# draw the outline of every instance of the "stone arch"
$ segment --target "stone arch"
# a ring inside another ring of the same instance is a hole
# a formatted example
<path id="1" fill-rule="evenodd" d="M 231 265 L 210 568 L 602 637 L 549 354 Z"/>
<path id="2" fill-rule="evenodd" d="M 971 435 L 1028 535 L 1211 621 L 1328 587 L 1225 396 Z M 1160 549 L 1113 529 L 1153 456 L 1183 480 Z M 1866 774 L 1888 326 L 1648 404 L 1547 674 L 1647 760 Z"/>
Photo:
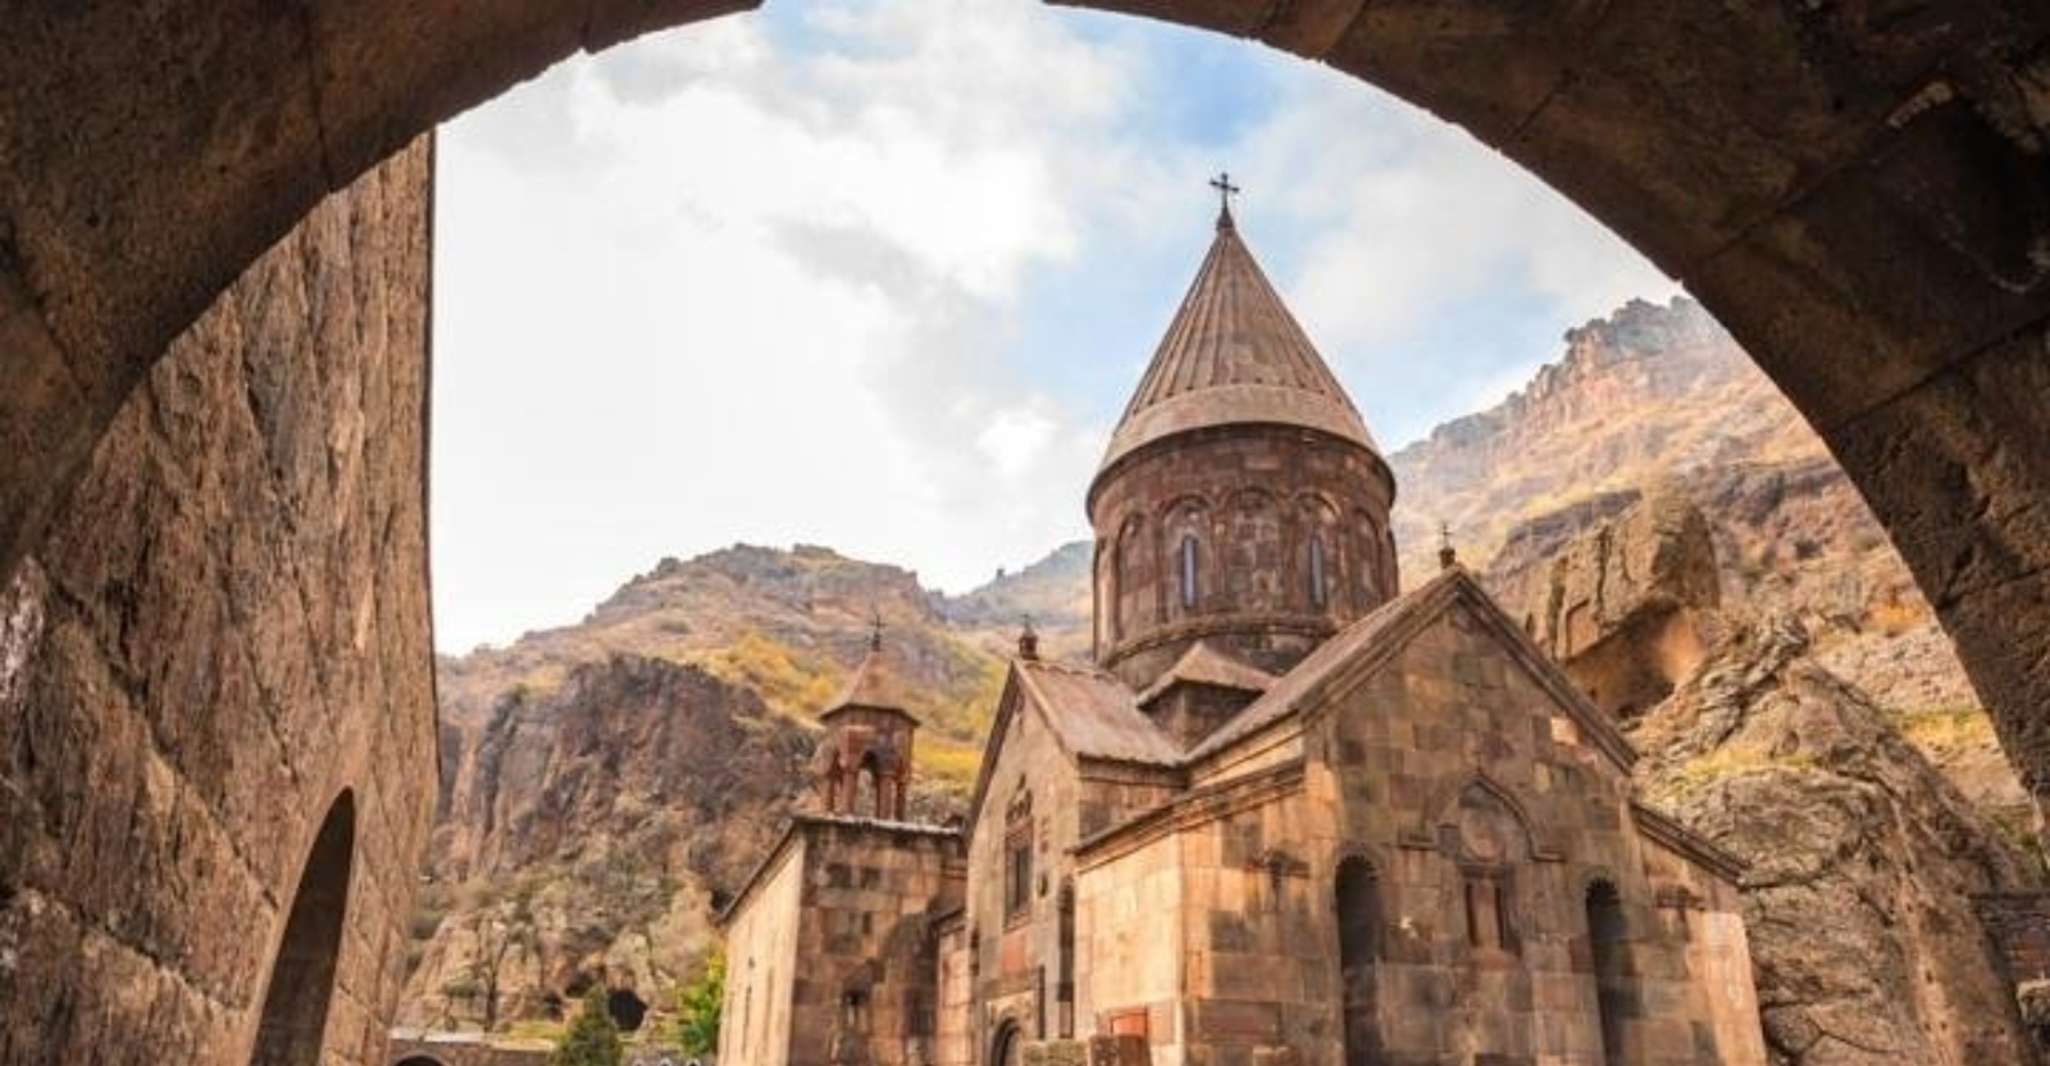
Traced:
<path id="1" fill-rule="evenodd" d="M 415 1053 L 396 1059 L 392 1066 L 448 1066 L 442 1060 L 428 1055 Z"/>
<path id="2" fill-rule="evenodd" d="M 1739 10 L 1706 0 L 1655 14 L 1600 6 L 1537 6 L 1480 17 L 1346 0 L 1276 10 L 1268 0 L 1102 0 L 1098 5 L 1258 40 L 1370 82 L 1472 133 L 1559 189 L 1686 285 L 1740 340 L 1823 435 L 1904 552 L 2016 754 L 2049 736 L 2050 676 L 2031 667 L 2050 644 L 2050 631 L 2032 627 L 2016 648 L 2012 606 L 2050 599 L 2050 543 L 2031 533 L 2037 503 L 2050 497 L 2050 459 L 2037 430 L 2050 419 L 2050 270 L 2034 252 L 2050 234 L 2050 187 L 2039 147 L 2047 124 L 2009 90 L 2050 35 L 2050 8 L 1997 0 L 1965 0 L 1944 33 L 1787 7 Z M 106 5 L 43 23 L 6 60 L 0 128 L 9 130 L 9 253 L 0 273 L 8 324 L 0 354 L 29 387 L 0 402 L 0 581 L 33 546 L 116 410 L 178 330 L 318 201 L 436 125 L 571 55 L 750 6 L 746 0 L 663 0 L 643 5 L 434 8 L 383 0 L 306 11 L 290 6 L 246 10 L 178 0 L 162 6 Z M 2050 795 L 2050 754 L 2023 761 L 2025 782 Z M 1628 49 L 1590 48 L 1594 26 Z"/>
<path id="3" fill-rule="evenodd" d="M 1022 1059 L 1022 1047 L 1024 1043 L 1024 1031 L 1016 1020 L 1008 1017 L 998 1023 L 991 1038 L 989 1060 L 990 1066 L 1020 1066 Z"/>
<path id="4" fill-rule="evenodd" d="M 1561 857 L 1513 789 L 1479 770 L 1440 789 L 1427 807 L 1423 824 L 1415 831 L 1415 837 L 1459 858 L 1492 862 L 1526 858 L 1541 861 L 1556 861 Z M 1474 851 L 1477 840 L 1469 839 L 1490 826 L 1486 819 L 1492 811 L 1499 812 L 1500 821 L 1495 824 L 1506 830 L 1500 843 L 1510 851 L 1496 858 Z"/>
<path id="5" fill-rule="evenodd" d="M 307 854 L 273 962 L 250 1060 L 251 1066 L 315 1066 L 319 1063 L 338 966 L 354 864 L 355 817 L 353 792 L 345 789 L 331 802 Z"/>
<path id="6" fill-rule="evenodd" d="M 2050 673 L 2040 669 L 2050 636 L 2037 605 L 2050 600 L 2050 545 L 2034 526 L 2050 490 L 2050 455 L 2039 428 L 2050 420 L 2050 274 L 2035 253 L 2048 231 L 2041 122 L 2011 90 L 2050 34 L 2050 8 L 2015 2 L 1961 0 L 1940 33 L 1918 20 L 1870 20 L 1803 4 L 1749 7 L 1685 0 L 1668 9 L 1549 4 L 1481 13 L 1350 1 L 1277 7 L 1266 0 L 1107 0 L 1104 5 L 1260 40 L 1371 82 L 1467 129 L 1560 189 L 1683 283 L 1727 325 L 1820 432 L 1895 540 L 1951 636 L 2027 787 L 2050 797 Z M 0 396 L 0 582 L 36 544 L 119 406 L 176 333 L 320 198 L 433 126 L 569 55 L 744 7 L 744 0 L 660 0 L 644 5 L 448 5 L 427 10 L 399 1 L 231 8 L 174 0 L 160 5 L 96 5 L 34 24 L 0 76 L 0 130 L 7 130 L 6 254 L 0 269 L 0 361 L 30 386 Z"/>

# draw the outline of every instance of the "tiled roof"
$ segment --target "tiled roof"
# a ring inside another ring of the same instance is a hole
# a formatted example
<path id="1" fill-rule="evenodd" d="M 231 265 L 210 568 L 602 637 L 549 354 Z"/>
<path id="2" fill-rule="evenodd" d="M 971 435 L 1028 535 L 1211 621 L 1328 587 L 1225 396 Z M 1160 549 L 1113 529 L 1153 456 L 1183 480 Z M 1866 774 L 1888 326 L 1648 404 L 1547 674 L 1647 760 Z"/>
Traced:
<path id="1" fill-rule="evenodd" d="M 1015 665 L 1025 688 L 1069 751 L 1078 756 L 1169 767 L 1179 763 L 1181 753 L 1173 740 L 1140 711 L 1133 693 L 1115 676 L 1097 669 L 1043 661 L 1018 660 Z"/>
<path id="2" fill-rule="evenodd" d="M 1226 424 L 1276 423 L 1316 429 L 1377 450 L 1358 411 L 1253 258 L 1227 215 L 1222 217 L 1212 245 L 1112 437 L 1101 470 L 1147 443 L 1190 430 Z"/>
<path id="3" fill-rule="evenodd" d="M 1135 699 L 1142 708 L 1176 683 L 1200 684 L 1262 694 L 1278 681 L 1275 676 L 1213 649 L 1207 642 L 1198 640 L 1158 679 Z"/>

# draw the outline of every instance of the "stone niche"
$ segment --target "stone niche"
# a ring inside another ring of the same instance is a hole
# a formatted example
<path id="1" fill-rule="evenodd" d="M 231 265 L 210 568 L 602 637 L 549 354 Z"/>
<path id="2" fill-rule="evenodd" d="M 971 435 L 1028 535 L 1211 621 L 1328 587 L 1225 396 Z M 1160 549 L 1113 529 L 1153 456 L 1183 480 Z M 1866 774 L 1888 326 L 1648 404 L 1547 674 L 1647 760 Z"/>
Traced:
<path id="1" fill-rule="evenodd" d="M 424 138 L 326 200 L 214 301 L 126 400 L 42 541 L 0 583 L 0 1065 L 82 1061 L 107 1065 L 382 1064 L 389 1018 L 400 989 L 417 860 L 431 820 L 437 765 L 425 562 L 424 457 L 432 144 Z"/>

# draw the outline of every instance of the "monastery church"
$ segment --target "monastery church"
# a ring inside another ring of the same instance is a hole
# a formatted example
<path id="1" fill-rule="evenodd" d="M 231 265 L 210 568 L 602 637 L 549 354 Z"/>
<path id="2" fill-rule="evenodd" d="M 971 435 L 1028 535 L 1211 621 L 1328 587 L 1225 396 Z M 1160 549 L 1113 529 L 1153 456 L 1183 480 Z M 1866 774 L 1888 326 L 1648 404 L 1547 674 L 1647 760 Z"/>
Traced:
<path id="1" fill-rule="evenodd" d="M 1028 627 L 1011 662 L 964 825 L 910 822 L 905 805 L 915 730 L 881 636 L 822 720 L 813 797 L 721 915 L 728 969 L 719 1061 L 726 1066 L 1052 1066 L 1763 1066 L 1766 1058 L 1735 882 L 1738 861 L 1632 798 L 1630 744 L 1445 550 L 1440 572 L 1402 593 L 1388 518 L 1397 486 L 1357 410 L 1255 262 L 1225 207 L 1207 255 L 1115 430 L 1085 500 L 1095 535 L 1093 664 L 1042 660 Z"/>

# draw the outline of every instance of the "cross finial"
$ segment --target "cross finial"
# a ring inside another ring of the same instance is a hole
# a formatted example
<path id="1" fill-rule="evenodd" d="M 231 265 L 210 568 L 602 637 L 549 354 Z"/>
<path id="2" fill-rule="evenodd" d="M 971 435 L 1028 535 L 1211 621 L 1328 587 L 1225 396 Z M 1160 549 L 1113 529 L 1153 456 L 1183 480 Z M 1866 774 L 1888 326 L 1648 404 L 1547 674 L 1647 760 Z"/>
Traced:
<path id="1" fill-rule="evenodd" d="M 1209 181 L 1209 185 L 1218 191 L 1220 196 L 1220 212 L 1217 222 L 1217 228 L 1221 230 L 1233 228 L 1233 222 L 1230 210 L 1230 198 L 1242 190 L 1231 182 L 1228 172 L 1221 172 L 1218 176 Z"/>
<path id="2" fill-rule="evenodd" d="M 878 607 L 872 607 L 870 650 L 880 652 L 882 644 L 883 621 Z"/>
<path id="3" fill-rule="evenodd" d="M 1457 564 L 1456 552 L 1453 546 L 1448 523 L 1441 520 L 1440 532 L 1441 544 L 1439 551 L 1439 559 L 1442 569 L 1450 569 Z"/>

